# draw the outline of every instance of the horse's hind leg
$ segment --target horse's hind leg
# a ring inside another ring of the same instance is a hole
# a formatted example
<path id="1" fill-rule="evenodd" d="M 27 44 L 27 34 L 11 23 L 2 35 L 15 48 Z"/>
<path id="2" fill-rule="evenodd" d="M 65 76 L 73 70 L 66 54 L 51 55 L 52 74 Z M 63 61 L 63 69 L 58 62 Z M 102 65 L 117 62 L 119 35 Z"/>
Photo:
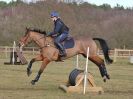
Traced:
<path id="1" fill-rule="evenodd" d="M 110 79 L 110 77 L 108 73 L 107 72 L 105 65 L 104 60 L 100 58 L 100 57 L 96 55 L 97 56 L 93 56 L 89 57 L 89 61 L 90 60 L 94 63 L 99 67 L 99 72 L 100 70 L 101 76 L 103 77 L 104 83 L 106 81 L 106 77 L 108 79 Z"/>
<path id="2" fill-rule="evenodd" d="M 32 72 L 31 73 L 32 64 L 36 61 L 42 61 L 43 59 L 42 55 L 40 54 L 35 58 L 31 59 L 31 60 L 28 65 L 27 70 L 27 75 L 30 76 Z"/>

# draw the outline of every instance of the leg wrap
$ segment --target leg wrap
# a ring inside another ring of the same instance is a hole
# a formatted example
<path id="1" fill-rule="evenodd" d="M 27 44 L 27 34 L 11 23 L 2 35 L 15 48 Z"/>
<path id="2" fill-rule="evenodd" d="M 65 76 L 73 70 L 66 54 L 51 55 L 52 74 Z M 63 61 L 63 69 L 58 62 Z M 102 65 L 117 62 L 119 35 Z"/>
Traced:
<path id="1" fill-rule="evenodd" d="M 34 81 L 37 82 L 39 79 L 42 72 L 39 71 Z"/>
<path id="2" fill-rule="evenodd" d="M 107 75 L 107 71 L 105 67 L 106 66 L 99 66 L 99 69 L 102 77 L 106 75 Z"/>
<path id="3" fill-rule="evenodd" d="M 35 62 L 35 59 L 32 59 L 29 64 L 27 69 L 31 69 L 33 62 Z"/>

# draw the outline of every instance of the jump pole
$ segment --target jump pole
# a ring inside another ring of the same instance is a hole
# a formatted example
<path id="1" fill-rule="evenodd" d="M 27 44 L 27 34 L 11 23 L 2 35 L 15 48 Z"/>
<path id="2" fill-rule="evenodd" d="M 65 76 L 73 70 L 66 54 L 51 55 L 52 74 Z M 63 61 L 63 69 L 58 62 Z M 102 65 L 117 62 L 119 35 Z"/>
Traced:
<path id="1" fill-rule="evenodd" d="M 78 70 L 79 66 L 79 55 L 75 56 L 77 57 L 76 60 L 76 67 Z"/>
<path id="2" fill-rule="evenodd" d="M 89 48 L 88 46 L 87 52 L 86 65 L 84 73 L 84 81 L 83 94 L 85 94 L 86 90 L 87 78 L 88 68 L 88 64 L 89 52 Z"/>
<path id="3" fill-rule="evenodd" d="M 13 55 L 12 62 L 14 66 L 15 61 L 15 57 L 14 53 L 16 48 L 16 42 L 14 40 L 13 47 Z"/>

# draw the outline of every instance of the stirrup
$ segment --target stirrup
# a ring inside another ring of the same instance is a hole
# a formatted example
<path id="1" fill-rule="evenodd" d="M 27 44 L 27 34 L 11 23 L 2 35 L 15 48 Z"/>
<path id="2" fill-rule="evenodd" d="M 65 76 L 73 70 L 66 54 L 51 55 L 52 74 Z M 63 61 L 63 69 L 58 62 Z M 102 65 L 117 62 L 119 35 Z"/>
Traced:
<path id="1" fill-rule="evenodd" d="M 61 55 L 61 53 L 59 54 L 61 57 L 65 57 L 67 55 L 62 53 Z"/>
<path id="2" fill-rule="evenodd" d="M 67 54 L 63 51 L 60 51 L 59 54 L 61 57 L 65 57 L 66 55 Z"/>

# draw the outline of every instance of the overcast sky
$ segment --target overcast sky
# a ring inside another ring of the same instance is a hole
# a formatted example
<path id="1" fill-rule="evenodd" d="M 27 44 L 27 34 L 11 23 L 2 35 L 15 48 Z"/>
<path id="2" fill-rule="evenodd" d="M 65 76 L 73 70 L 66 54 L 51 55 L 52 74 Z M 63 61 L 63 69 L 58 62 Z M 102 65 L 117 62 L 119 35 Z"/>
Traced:
<path id="1" fill-rule="evenodd" d="M 92 3 L 98 5 L 103 5 L 101 4 L 106 3 L 112 6 L 113 7 L 117 5 L 117 4 L 122 5 L 125 7 L 133 7 L 133 0 L 83 0 L 85 1 L 89 1 L 87 2 Z"/>
<path id="2" fill-rule="evenodd" d="M 117 5 L 117 4 L 122 5 L 125 7 L 133 7 L 133 0 L 83 0 L 89 2 L 90 3 L 98 5 L 102 5 L 102 4 L 106 3 L 110 5 L 112 6 L 110 7 L 113 7 Z M 13 0 L 0 0 L 0 1 L 4 1 L 9 2 Z M 32 0 L 28 0 L 26 1 L 30 1 Z M 15 1 L 16 0 L 14 0 L 14 1 Z"/>

